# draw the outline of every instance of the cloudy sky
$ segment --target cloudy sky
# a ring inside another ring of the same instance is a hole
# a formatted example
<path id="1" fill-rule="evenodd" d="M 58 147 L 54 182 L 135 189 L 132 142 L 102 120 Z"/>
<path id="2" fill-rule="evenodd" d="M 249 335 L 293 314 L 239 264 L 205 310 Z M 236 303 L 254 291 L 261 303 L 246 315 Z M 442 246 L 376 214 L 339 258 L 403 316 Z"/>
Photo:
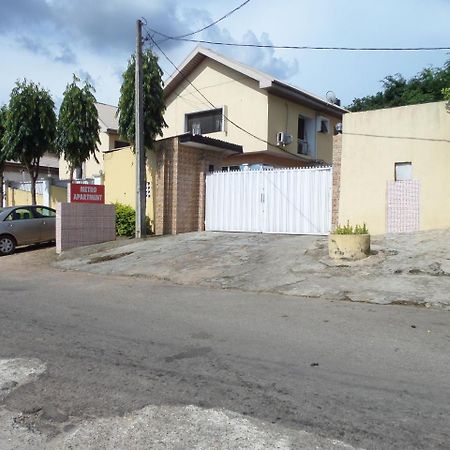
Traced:
<path id="1" fill-rule="evenodd" d="M 118 99 L 122 73 L 135 46 L 135 20 L 144 16 L 150 27 L 171 36 L 190 32 L 209 24 L 243 2 L 243 0 L 214 0 L 194 2 L 181 0 L 0 0 L 0 104 L 6 103 L 15 81 L 24 78 L 38 82 L 51 91 L 56 103 L 60 103 L 65 86 L 71 79 L 73 72 L 95 84 L 97 100 L 115 105 Z M 230 17 L 195 37 L 201 39 L 220 41 L 285 45 L 376 47 L 450 46 L 450 0 L 271 0 L 252 0 Z M 450 57 L 449 51 L 387 53 L 281 50 L 210 46 L 215 50 L 321 96 L 332 89 L 346 106 L 355 98 L 376 92 L 381 87 L 380 80 L 390 74 L 400 73 L 410 77 L 426 66 L 442 66 Z M 163 49 L 177 65 L 183 60 L 196 44 L 176 41 L 167 41 L 161 44 Z M 168 77 L 174 69 L 161 54 L 159 63 Z"/>

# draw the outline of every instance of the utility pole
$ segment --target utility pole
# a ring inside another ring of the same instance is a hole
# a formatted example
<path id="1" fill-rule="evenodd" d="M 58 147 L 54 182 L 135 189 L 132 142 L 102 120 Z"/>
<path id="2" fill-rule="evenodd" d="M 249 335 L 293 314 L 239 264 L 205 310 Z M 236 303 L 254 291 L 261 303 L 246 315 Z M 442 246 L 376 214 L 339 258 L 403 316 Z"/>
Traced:
<path id="1" fill-rule="evenodd" d="M 136 47 L 135 70 L 135 142 L 136 164 L 136 211 L 135 234 L 135 238 L 141 238 L 146 236 L 145 210 L 146 210 L 146 185 L 145 181 L 146 175 L 145 164 L 144 131 L 143 108 L 143 81 L 142 58 L 142 24 L 141 20 L 136 20 Z"/>

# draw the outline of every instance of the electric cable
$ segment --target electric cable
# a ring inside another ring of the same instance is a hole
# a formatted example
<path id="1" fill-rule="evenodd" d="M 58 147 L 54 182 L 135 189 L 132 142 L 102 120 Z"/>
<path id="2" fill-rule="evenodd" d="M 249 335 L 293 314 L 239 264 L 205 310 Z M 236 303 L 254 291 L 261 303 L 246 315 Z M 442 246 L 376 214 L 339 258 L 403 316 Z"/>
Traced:
<path id="1" fill-rule="evenodd" d="M 382 52 L 397 52 L 401 51 L 405 52 L 424 51 L 446 51 L 450 50 L 450 46 L 420 47 L 357 47 L 335 46 L 317 46 L 295 45 L 284 45 L 264 44 L 238 43 L 197 39 L 192 39 L 185 37 L 176 36 L 172 37 L 153 29 L 149 28 L 147 29 L 151 32 L 159 35 L 165 37 L 165 40 L 171 40 L 224 46 L 250 48 L 276 49 L 285 50 L 300 50 L 333 51 L 341 51 Z"/>
<path id="2" fill-rule="evenodd" d="M 157 32 L 154 30 L 150 30 L 158 34 L 166 39 L 160 41 L 159 43 L 165 42 L 166 40 L 177 39 L 183 39 L 192 36 L 208 29 L 217 24 L 223 20 L 229 17 L 250 2 L 252 0 L 246 0 L 241 4 L 218 19 L 207 25 L 193 32 L 178 36 L 174 37 L 169 36 L 162 33 Z"/>

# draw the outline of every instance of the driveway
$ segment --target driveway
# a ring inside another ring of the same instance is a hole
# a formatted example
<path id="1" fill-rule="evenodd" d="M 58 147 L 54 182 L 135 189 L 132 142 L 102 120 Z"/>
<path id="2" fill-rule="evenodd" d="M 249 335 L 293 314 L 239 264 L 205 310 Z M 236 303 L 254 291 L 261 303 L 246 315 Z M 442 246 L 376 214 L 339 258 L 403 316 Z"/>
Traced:
<path id="1" fill-rule="evenodd" d="M 259 292 L 277 293 L 302 297 L 384 304 L 409 304 L 450 309 L 450 297 L 448 293 L 450 278 L 450 230 L 376 237 L 372 239 L 372 255 L 364 260 L 355 262 L 332 261 L 327 254 L 327 239 L 322 237 L 232 233 L 190 233 L 173 236 L 153 237 L 143 241 L 124 241 L 71 251 L 63 255 L 57 263 L 58 268 L 98 273 L 143 277 L 185 285 Z"/>

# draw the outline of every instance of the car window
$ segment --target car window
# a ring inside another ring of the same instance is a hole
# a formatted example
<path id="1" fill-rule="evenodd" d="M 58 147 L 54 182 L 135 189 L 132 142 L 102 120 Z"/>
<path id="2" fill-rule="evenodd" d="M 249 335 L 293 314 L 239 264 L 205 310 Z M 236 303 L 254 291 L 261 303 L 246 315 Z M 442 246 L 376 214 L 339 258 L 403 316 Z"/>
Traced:
<path id="1" fill-rule="evenodd" d="M 56 213 L 53 209 L 45 207 L 35 207 L 35 210 L 37 217 L 56 217 Z"/>
<path id="2" fill-rule="evenodd" d="M 32 213 L 31 209 L 27 208 L 17 208 L 10 213 L 5 220 L 13 221 L 18 220 L 24 220 L 33 219 L 34 217 L 33 213 Z"/>

